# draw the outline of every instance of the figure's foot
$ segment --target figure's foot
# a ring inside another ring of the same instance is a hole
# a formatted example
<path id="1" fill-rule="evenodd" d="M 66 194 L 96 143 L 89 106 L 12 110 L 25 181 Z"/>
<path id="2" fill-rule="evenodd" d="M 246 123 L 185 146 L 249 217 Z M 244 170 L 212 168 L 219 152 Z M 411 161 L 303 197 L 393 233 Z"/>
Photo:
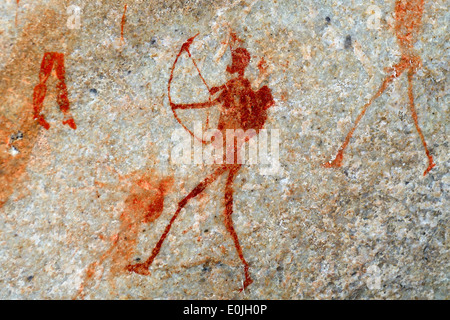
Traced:
<path id="1" fill-rule="evenodd" d="M 70 125 L 68 126 L 75 130 L 77 127 L 75 122 L 72 116 L 67 116 L 69 117 L 65 117 L 63 121 L 63 125 Z"/>
<path id="2" fill-rule="evenodd" d="M 245 280 L 243 284 L 243 287 L 238 291 L 240 292 L 244 291 L 252 282 L 253 284 L 253 280 L 252 280 L 249 272 L 249 268 L 248 264 L 244 261 L 245 265 L 244 270 Z"/>
<path id="3" fill-rule="evenodd" d="M 249 277 L 245 279 L 243 286 L 239 291 L 240 292 L 244 291 L 249 285 L 253 283 L 253 280 Z"/>
<path id="4" fill-rule="evenodd" d="M 434 167 L 435 167 L 436 164 L 434 163 L 432 159 L 431 159 L 429 163 L 429 164 L 428 168 L 424 171 L 424 175 L 425 177 L 427 173 Z"/>
<path id="5" fill-rule="evenodd" d="M 340 150 L 333 161 L 330 161 L 321 165 L 324 167 L 327 168 L 337 168 L 342 166 L 343 156 L 343 152 Z"/>
<path id="6" fill-rule="evenodd" d="M 39 125 L 40 125 L 46 129 L 47 131 L 50 127 L 50 124 L 46 121 L 43 115 L 36 115 L 35 114 L 34 119 L 38 121 Z"/>
<path id="7" fill-rule="evenodd" d="M 138 274 L 145 275 L 150 275 L 148 268 L 145 263 L 139 263 L 141 264 L 129 265 L 126 268 L 126 270 L 130 272 L 134 272 Z"/>

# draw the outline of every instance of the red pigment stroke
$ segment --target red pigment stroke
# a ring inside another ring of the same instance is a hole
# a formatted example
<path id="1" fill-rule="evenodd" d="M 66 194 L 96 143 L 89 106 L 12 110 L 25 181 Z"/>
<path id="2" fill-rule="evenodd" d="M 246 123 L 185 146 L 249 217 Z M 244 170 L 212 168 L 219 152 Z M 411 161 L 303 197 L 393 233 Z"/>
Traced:
<path id="1" fill-rule="evenodd" d="M 130 261 L 133 258 L 142 226 L 156 220 L 163 212 L 165 196 L 173 184 L 173 177 L 167 177 L 157 181 L 155 175 L 147 174 L 134 180 L 129 194 L 125 200 L 125 208 L 120 217 L 121 226 L 118 233 L 111 238 L 111 245 L 107 251 L 96 261 L 87 268 L 84 280 L 75 298 L 84 298 L 85 294 L 85 289 L 89 286 L 99 268 L 103 270 L 105 261 L 108 259 L 111 261 L 110 274 L 115 275 L 123 272 Z"/>
<path id="2" fill-rule="evenodd" d="M 235 49 L 230 46 L 232 57 L 232 64 L 227 67 L 226 71 L 236 76 L 220 87 L 214 87 L 210 89 L 211 95 L 220 92 L 219 96 L 212 101 L 184 104 L 176 104 L 169 98 L 172 109 L 192 109 L 207 108 L 217 104 L 222 105 L 222 110 L 219 120 L 218 128 L 225 138 L 227 129 L 241 129 L 245 130 L 252 129 L 256 131 L 262 129 L 267 117 L 267 109 L 275 104 L 270 90 L 266 85 L 257 91 L 253 90 L 249 80 L 243 76 L 250 61 L 250 55 L 247 49 L 240 47 Z M 200 183 L 185 197 L 179 203 L 176 211 L 170 220 L 159 240 L 153 249 L 149 258 L 143 263 L 134 264 L 127 267 L 129 271 L 144 275 L 150 275 L 149 268 L 160 251 L 165 240 L 173 224 L 186 204 L 201 193 L 218 178 L 228 172 L 224 193 L 225 206 L 224 215 L 224 224 L 232 239 L 237 253 L 244 267 L 244 273 L 245 279 L 241 291 L 248 287 L 253 281 L 249 272 L 249 265 L 246 260 L 232 221 L 233 205 L 233 182 L 242 165 L 233 163 L 222 165 Z M 180 52 L 177 56 L 175 62 L 177 61 L 183 49 L 187 51 L 195 36 L 184 43 Z M 234 144 L 234 155 L 238 154 L 243 142 Z M 170 84 L 173 77 L 173 67 L 168 85 L 168 91 L 170 96 Z M 232 37 L 237 39 L 236 35 L 232 34 Z"/>
<path id="3" fill-rule="evenodd" d="M 258 62 L 257 66 L 260 72 L 260 73 L 264 73 L 267 68 L 267 63 L 264 58 L 263 56 L 259 62 Z"/>
<path id="4" fill-rule="evenodd" d="M 195 39 L 199 34 L 198 32 L 197 34 L 188 39 L 182 46 L 176 57 L 173 65 L 171 71 L 168 83 L 168 95 L 169 103 L 171 107 L 173 114 L 176 120 L 185 130 L 189 132 L 191 136 L 195 138 L 204 144 L 208 143 L 200 137 L 198 137 L 190 130 L 183 123 L 178 116 L 175 110 L 183 108 L 178 104 L 172 103 L 171 92 L 171 84 L 173 80 L 175 67 L 180 57 L 185 50 L 192 61 L 197 71 L 199 76 L 206 87 L 210 93 L 208 100 L 209 105 L 207 106 L 212 106 L 211 95 L 212 94 L 209 86 L 203 76 L 195 60 L 192 56 L 190 51 L 190 47 Z M 206 127 L 208 127 L 209 121 L 209 113 L 208 111 L 206 122 Z M 184 104 L 184 109 L 188 104 Z"/>
<path id="5" fill-rule="evenodd" d="M 67 88 L 65 81 L 64 53 L 48 52 L 44 54 L 44 56 L 41 65 L 39 76 L 39 84 L 35 86 L 33 94 L 33 99 L 34 119 L 38 121 L 39 124 L 48 130 L 50 128 L 50 124 L 45 119 L 44 115 L 41 114 L 47 90 L 46 83 L 54 67 L 56 72 L 56 76 L 58 80 L 56 87 L 57 93 L 57 102 L 61 111 L 64 115 L 63 125 L 68 124 L 74 131 L 76 127 L 75 121 L 70 113 L 70 105 Z"/>
<path id="6" fill-rule="evenodd" d="M 18 14 L 19 4 L 20 0 L 16 0 L 17 7 L 16 10 L 15 21 L 15 25 L 17 28 L 18 20 Z"/>
<path id="7" fill-rule="evenodd" d="M 415 74 L 422 64 L 421 58 L 414 51 L 414 44 L 417 40 L 418 33 L 422 23 L 424 0 L 397 0 L 395 7 L 395 24 L 394 29 L 398 44 L 402 55 L 398 63 L 388 70 L 389 74 L 384 80 L 378 90 L 372 97 L 369 102 L 364 105 L 353 126 L 347 135 L 334 160 L 322 165 L 328 168 L 342 167 L 344 151 L 349 144 L 355 130 L 366 111 L 373 101 L 382 95 L 390 83 L 395 79 L 401 76 L 403 72 L 407 70 L 408 90 L 409 106 L 414 123 L 424 148 L 429 164 L 423 175 L 425 176 L 435 165 L 433 158 L 429 151 L 421 129 L 418 122 L 418 118 L 414 102 L 413 85 L 412 81 Z"/>
<path id="8" fill-rule="evenodd" d="M 126 22 L 126 18 L 127 4 L 125 4 L 124 9 L 124 10 L 121 22 L 121 41 L 123 44 L 124 40 L 124 26 Z"/>

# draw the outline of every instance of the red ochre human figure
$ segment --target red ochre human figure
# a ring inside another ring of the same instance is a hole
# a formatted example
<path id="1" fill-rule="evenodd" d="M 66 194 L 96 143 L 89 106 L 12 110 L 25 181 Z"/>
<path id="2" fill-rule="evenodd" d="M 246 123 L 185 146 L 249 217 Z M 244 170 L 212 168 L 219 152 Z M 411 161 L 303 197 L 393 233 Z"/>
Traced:
<path id="1" fill-rule="evenodd" d="M 234 49 L 230 46 L 232 57 L 232 62 L 225 71 L 236 76 L 223 85 L 209 89 L 211 95 L 218 94 L 217 98 L 205 102 L 185 104 L 174 104 L 170 97 L 170 84 L 173 77 L 173 68 L 170 77 L 168 89 L 169 93 L 169 101 L 172 109 L 187 109 L 208 108 L 218 104 L 222 104 L 221 114 L 219 118 L 218 127 L 224 138 L 226 129 L 241 129 L 245 130 L 252 129 L 256 132 L 263 127 L 267 116 L 267 109 L 275 104 L 270 89 L 265 85 L 257 91 L 252 90 L 249 80 L 244 77 L 244 72 L 250 61 L 250 54 L 245 48 L 239 47 Z M 174 222 L 188 202 L 204 191 L 210 184 L 226 173 L 229 173 L 225 185 L 224 200 L 225 198 L 224 224 L 234 243 L 235 248 L 244 268 L 245 279 L 241 291 L 253 282 L 249 272 L 249 265 L 245 257 L 232 221 L 233 205 L 233 182 L 241 167 L 241 164 L 224 162 L 213 173 L 209 175 L 178 203 L 178 207 L 153 250 L 150 256 L 145 262 L 127 266 L 128 270 L 144 275 L 151 274 L 148 269 L 158 254 Z M 175 63 L 183 51 L 187 52 L 190 58 L 189 47 L 195 36 L 184 43 L 176 59 Z M 238 148 L 242 146 L 235 143 L 233 155 L 237 155 Z"/>
<path id="2" fill-rule="evenodd" d="M 24 175 L 32 153 L 33 147 L 39 136 L 39 125 L 49 130 L 50 126 L 42 114 L 43 106 L 47 90 L 46 82 L 54 69 L 57 77 L 56 92 L 57 103 L 64 114 L 64 119 L 63 123 L 69 125 L 72 129 L 76 129 L 76 125 L 70 113 L 70 107 L 65 80 L 64 53 L 46 52 L 43 57 L 39 71 L 39 82 L 34 88 L 32 98 L 32 107 L 31 116 L 13 120 L 0 115 L 0 208 L 4 205 L 11 195 L 17 188 L 18 183 L 22 180 Z M 18 113 L 22 114 L 28 104 L 19 108 Z M 16 155 L 10 152 L 16 150 Z M 16 66 L 16 61 L 12 65 Z"/>
<path id="3" fill-rule="evenodd" d="M 50 128 L 50 124 L 45 119 L 44 115 L 41 113 L 43 108 L 43 103 L 46 95 L 47 89 L 46 83 L 54 67 L 58 81 L 56 87 L 57 91 L 57 102 L 61 111 L 63 112 L 64 116 L 63 124 L 69 125 L 72 129 L 76 130 L 76 124 L 70 112 L 70 103 L 68 97 L 68 93 L 65 81 L 65 77 L 64 54 L 56 52 L 48 52 L 44 54 L 39 75 L 39 84 L 35 86 L 33 96 L 34 119 L 47 130 Z"/>
<path id="4" fill-rule="evenodd" d="M 427 168 L 424 172 L 424 177 L 435 165 L 432 156 L 429 151 L 424 137 L 419 124 L 414 102 L 413 85 L 412 81 L 415 74 L 422 64 L 421 58 L 414 52 L 414 44 L 417 40 L 418 32 L 422 22 L 424 0 L 397 0 L 395 6 L 395 23 L 394 28 L 401 54 L 400 61 L 391 68 L 387 69 L 389 75 L 385 78 L 377 92 L 373 95 L 369 102 L 364 105 L 353 126 L 347 135 L 334 160 L 322 165 L 329 168 L 336 167 L 341 167 L 345 150 L 349 143 L 357 126 L 364 115 L 367 109 L 373 102 L 376 99 L 383 94 L 390 83 L 407 71 L 408 90 L 409 106 L 414 123 L 419 135 L 428 158 L 429 164 Z"/>

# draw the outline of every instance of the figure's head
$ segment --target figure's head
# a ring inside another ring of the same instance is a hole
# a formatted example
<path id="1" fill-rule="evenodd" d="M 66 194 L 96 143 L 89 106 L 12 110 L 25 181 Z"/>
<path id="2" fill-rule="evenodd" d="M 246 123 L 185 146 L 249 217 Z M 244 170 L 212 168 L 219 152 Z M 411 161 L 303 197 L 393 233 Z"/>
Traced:
<path id="1" fill-rule="evenodd" d="M 232 59 L 232 64 L 228 66 L 227 67 L 226 71 L 232 74 L 237 72 L 239 75 L 243 75 L 245 71 L 245 69 L 248 65 L 250 61 L 250 53 L 244 48 L 241 47 L 234 49 L 231 51 Z"/>

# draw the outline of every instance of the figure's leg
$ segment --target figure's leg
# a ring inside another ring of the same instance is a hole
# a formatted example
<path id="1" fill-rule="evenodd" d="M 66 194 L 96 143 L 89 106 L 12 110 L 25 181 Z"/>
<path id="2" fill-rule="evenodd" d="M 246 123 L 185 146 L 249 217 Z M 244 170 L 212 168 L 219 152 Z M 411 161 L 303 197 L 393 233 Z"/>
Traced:
<path id="1" fill-rule="evenodd" d="M 40 73 L 39 74 L 39 82 L 42 83 L 46 83 L 50 75 L 53 68 L 54 60 L 54 53 L 52 52 L 46 52 L 41 63 Z"/>
<path id="2" fill-rule="evenodd" d="M 234 228 L 232 219 L 233 207 L 233 184 L 234 178 L 240 169 L 241 165 L 236 165 L 230 170 L 228 178 L 226 183 L 225 190 L 225 201 L 224 222 L 227 230 L 230 234 L 234 242 L 235 247 L 238 255 L 244 266 L 244 270 L 245 278 L 243 286 L 240 291 L 244 290 L 247 286 L 251 284 L 253 281 L 250 276 L 249 271 L 249 265 L 245 259 L 243 253 L 243 251 L 240 245 L 237 234 Z"/>
<path id="3" fill-rule="evenodd" d="M 334 160 L 323 164 L 324 167 L 329 168 L 334 168 L 342 166 L 343 156 L 344 152 L 350 141 L 357 126 L 369 107 L 377 98 L 383 94 L 387 87 L 395 78 L 399 77 L 408 66 L 408 62 L 404 59 L 403 59 L 390 70 L 390 75 L 388 75 L 382 83 L 379 89 L 372 97 L 369 102 L 364 105 L 362 111 L 358 116 L 353 126 L 347 135 Z"/>
<path id="4" fill-rule="evenodd" d="M 43 106 L 43 104 L 46 94 L 47 87 L 46 86 L 46 82 L 51 73 L 53 67 L 54 61 L 54 53 L 45 53 L 42 61 L 40 70 L 39 75 L 39 84 L 35 86 L 33 94 L 33 99 L 34 119 L 38 121 L 39 124 L 48 130 L 50 127 L 49 123 L 46 121 L 44 115 L 41 114 Z"/>
<path id="5" fill-rule="evenodd" d="M 68 94 L 67 87 L 65 81 L 65 76 L 64 53 L 55 53 L 55 64 L 56 74 L 58 79 L 57 88 L 57 102 L 59 106 L 61 111 L 64 115 L 63 125 L 68 124 L 72 129 L 76 130 L 76 125 L 74 120 L 70 112 L 70 103 L 68 98 Z"/>
<path id="6" fill-rule="evenodd" d="M 178 207 L 175 213 L 166 227 L 160 239 L 154 248 L 150 257 L 143 263 L 132 265 L 128 265 L 126 269 L 130 271 L 144 275 L 148 275 L 151 273 L 147 270 L 151 264 L 160 251 L 161 247 L 171 228 L 173 223 L 178 216 L 182 208 L 193 198 L 205 190 L 206 187 L 214 181 L 220 176 L 227 170 L 227 166 L 222 166 L 208 176 L 199 184 L 183 199 L 178 203 Z"/>
<path id="7" fill-rule="evenodd" d="M 45 128 L 47 131 L 50 127 L 49 123 L 45 120 L 45 117 L 41 113 L 43 107 L 43 103 L 46 95 L 46 91 L 47 87 L 46 87 L 45 83 L 39 83 L 39 84 L 35 86 L 33 94 L 33 100 L 34 116 L 34 120 L 37 120 L 39 124 Z"/>
<path id="8" fill-rule="evenodd" d="M 408 72 L 408 89 L 409 103 L 412 116 L 416 128 L 420 137 L 430 164 L 424 172 L 424 177 L 435 165 L 434 161 L 433 163 L 433 158 L 429 151 L 424 137 L 419 125 L 418 121 L 418 117 L 416 111 L 414 102 L 413 87 L 412 80 L 415 72 L 413 68 L 411 68 Z"/>

